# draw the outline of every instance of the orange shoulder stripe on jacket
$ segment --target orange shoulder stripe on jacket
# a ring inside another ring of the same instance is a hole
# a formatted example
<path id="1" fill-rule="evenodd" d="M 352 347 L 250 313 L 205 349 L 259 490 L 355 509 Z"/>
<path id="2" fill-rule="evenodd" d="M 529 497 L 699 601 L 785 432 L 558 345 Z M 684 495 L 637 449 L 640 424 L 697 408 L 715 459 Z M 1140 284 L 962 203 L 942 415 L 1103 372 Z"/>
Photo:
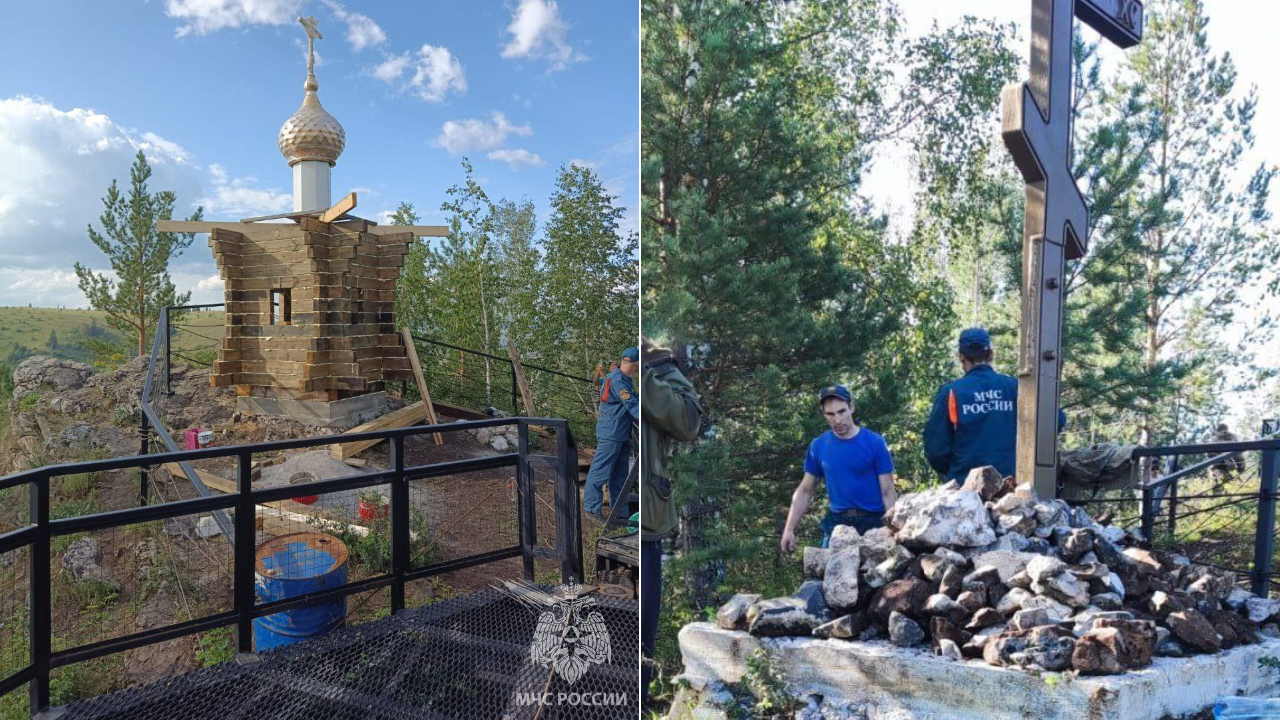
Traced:
<path id="1" fill-rule="evenodd" d="M 954 427 L 958 427 L 958 409 L 956 396 L 954 390 L 949 390 L 948 407 L 949 418 Z"/>
<path id="2" fill-rule="evenodd" d="M 601 398 L 601 402 L 607 402 L 610 390 L 611 384 L 611 378 L 606 376 L 605 382 L 602 389 Z"/>

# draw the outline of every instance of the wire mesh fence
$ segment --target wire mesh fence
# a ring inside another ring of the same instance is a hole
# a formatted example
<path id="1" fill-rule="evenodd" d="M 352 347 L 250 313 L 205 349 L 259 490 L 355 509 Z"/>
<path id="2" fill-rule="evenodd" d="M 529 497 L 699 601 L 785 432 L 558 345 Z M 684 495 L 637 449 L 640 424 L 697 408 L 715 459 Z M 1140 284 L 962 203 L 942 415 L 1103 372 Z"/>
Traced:
<path id="1" fill-rule="evenodd" d="M 1146 481 L 1132 487 L 1100 493 L 1082 503 L 1090 514 L 1131 532 L 1136 539 L 1150 547 L 1181 553 L 1196 563 L 1235 573 L 1242 585 L 1249 584 L 1257 591 L 1279 584 L 1274 570 L 1280 563 L 1280 554 L 1271 540 L 1277 530 L 1274 513 L 1274 466 L 1268 473 L 1266 456 L 1276 450 L 1244 450 L 1237 452 L 1183 452 L 1176 446 L 1143 450 Z"/>
<path id="2" fill-rule="evenodd" d="M 593 598 L 586 612 L 597 613 L 609 646 L 607 656 L 589 664 L 584 674 L 570 684 L 551 667 L 534 662 L 530 654 L 539 632 L 541 615 L 493 589 L 412 611 L 401 613 L 388 620 L 347 629 L 308 643 L 275 650 L 253 665 L 224 664 L 157 683 L 76 703 L 68 708 L 67 719 L 140 720 L 180 717 L 195 720 L 231 717 L 362 718 L 458 718 L 634 718 L 638 710 L 636 607 L 632 602 Z M 570 705 L 553 699 L 563 693 L 591 699 L 589 704 Z"/>
<path id="3" fill-rule="evenodd" d="M 600 386 L 589 379 L 526 363 L 521 363 L 534 402 L 534 408 L 525 408 L 513 363 L 509 359 L 416 336 L 414 340 L 425 380 L 433 400 L 484 412 L 490 415 L 516 415 L 563 418 L 568 421 L 575 438 L 585 445 L 596 445 L 595 424 L 599 414 Z"/>

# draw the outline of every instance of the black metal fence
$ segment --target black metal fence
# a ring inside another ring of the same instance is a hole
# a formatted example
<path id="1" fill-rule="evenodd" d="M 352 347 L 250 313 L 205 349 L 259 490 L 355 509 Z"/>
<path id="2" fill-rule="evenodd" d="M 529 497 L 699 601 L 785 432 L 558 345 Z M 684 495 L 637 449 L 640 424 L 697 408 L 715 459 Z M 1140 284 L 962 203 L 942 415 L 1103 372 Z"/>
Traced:
<path id="1" fill-rule="evenodd" d="M 157 333 L 141 399 L 141 451 L 140 456 L 47 466 L 0 478 L 0 492 L 25 487 L 30 502 L 27 524 L 0 536 L 0 555 L 10 565 L 26 565 L 27 620 L 25 630 L 27 665 L 0 667 L 0 696 L 29 683 L 29 699 L 32 716 L 50 705 L 50 674 L 58 668 L 230 625 L 235 626 L 237 651 L 248 654 L 252 648 L 252 620 L 268 615 L 385 588 L 390 589 L 390 612 L 404 610 L 406 584 L 461 569 L 511 558 L 521 558 L 525 580 L 534 581 L 537 558 L 557 562 L 563 582 L 583 580 L 583 563 L 577 471 L 577 449 L 566 419 L 510 417 L 375 431 L 343 436 L 343 442 L 384 439 L 390 442 L 389 469 L 307 483 L 305 493 L 322 497 L 382 487 L 388 500 L 383 518 L 389 537 L 389 555 L 380 572 L 369 573 L 336 587 L 276 601 L 258 602 L 255 596 L 256 529 L 275 504 L 298 497 L 298 486 L 253 488 L 253 456 L 333 444 L 331 436 L 224 447 L 180 451 L 150 401 L 162 377 L 167 387 L 170 370 L 169 333 Z M 165 626 L 83 643 L 63 637 L 54 648 L 52 559 L 54 542 L 86 533 L 201 516 L 208 514 L 230 545 L 231 598 L 226 608 Z M 457 554 L 444 558 L 423 557 L 424 537 L 411 495 L 424 493 L 424 480 L 502 467 L 514 467 L 514 501 L 517 526 L 510 545 L 471 554 Z M 140 488 L 137 506 L 71 517 L 55 517 L 51 512 L 51 487 L 63 479 L 129 469 L 139 470 Z M 405 437 L 441 432 L 447 433 L 516 425 L 518 443 L 513 453 L 405 467 Z M 168 464 L 179 466 L 200 496 L 148 505 L 150 470 Z M 217 458 L 235 458 L 235 492 L 213 495 L 189 463 Z M 538 502 L 547 503 L 535 492 L 536 472 L 553 474 L 555 535 L 550 545 L 538 541 Z M 531 425 L 554 431 L 555 454 L 532 452 L 529 438 Z M 168 452 L 150 454 L 152 434 L 168 448 Z M 13 602 L 20 593 L 16 585 L 6 597 Z M 162 325 L 169 327 L 168 310 L 162 312 Z M 315 529 L 327 529 L 322 518 Z"/>
<path id="2" fill-rule="evenodd" d="M 1194 562 L 1236 574 L 1254 593 L 1265 596 L 1277 581 L 1275 569 L 1275 548 L 1277 481 L 1280 476 L 1280 437 L 1275 437 L 1275 429 L 1267 426 L 1258 440 L 1138 448 L 1133 455 L 1134 489 L 1095 497 L 1085 502 L 1095 516 L 1105 513 L 1112 524 L 1135 532 L 1145 545 L 1184 553 Z"/>

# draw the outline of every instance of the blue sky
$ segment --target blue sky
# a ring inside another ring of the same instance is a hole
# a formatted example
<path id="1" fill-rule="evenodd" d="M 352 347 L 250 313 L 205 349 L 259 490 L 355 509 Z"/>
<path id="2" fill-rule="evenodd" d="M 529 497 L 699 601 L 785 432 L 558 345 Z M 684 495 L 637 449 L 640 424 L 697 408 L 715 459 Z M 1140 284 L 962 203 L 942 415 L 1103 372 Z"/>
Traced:
<path id="1" fill-rule="evenodd" d="M 316 43 L 321 101 L 346 129 L 346 148 L 333 171 L 333 199 L 357 189 L 360 215 L 377 220 L 403 199 L 415 203 L 425 225 L 445 222 L 438 209 L 448 187 L 462 180 L 461 158 L 468 156 L 490 199 L 528 197 L 537 207 L 539 225 L 545 223 L 558 168 L 569 161 L 591 166 L 628 211 L 623 230 L 636 229 L 638 133 L 638 14 L 635 3 L 582 0 L 509 0 L 505 2 L 337 2 L 333 0 L 124 0 L 117 2 L 17 3 L 6 8 L 7 27 L 20 29 L 0 44 L 0 246 L 0 305 L 84 306 L 70 266 L 77 261 L 101 270 L 106 258 L 87 240 L 86 223 L 96 224 L 105 190 L 112 177 L 127 185 L 129 162 L 139 146 L 146 151 L 155 171 L 150 187 L 177 191 L 181 215 L 201 202 L 209 219 L 234 219 L 291 210 L 291 172 L 276 146 L 279 127 L 298 107 L 303 95 L 305 34 L 295 17 L 315 15 L 324 38 Z M 180 291 L 194 290 L 196 301 L 221 301 L 221 288 L 203 235 L 170 268 Z"/>

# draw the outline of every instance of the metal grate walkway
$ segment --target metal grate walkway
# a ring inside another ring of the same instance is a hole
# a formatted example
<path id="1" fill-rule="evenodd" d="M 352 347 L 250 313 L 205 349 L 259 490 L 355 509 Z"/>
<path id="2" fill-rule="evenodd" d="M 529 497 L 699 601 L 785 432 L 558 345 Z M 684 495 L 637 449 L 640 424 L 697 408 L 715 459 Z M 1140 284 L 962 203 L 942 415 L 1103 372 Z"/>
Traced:
<path id="1" fill-rule="evenodd" d="M 636 718 L 638 702 L 638 623 L 636 602 L 596 596 L 593 609 L 602 613 L 611 641 L 612 657 L 608 662 L 594 665 L 572 685 L 529 658 L 539 618 L 520 603 L 491 588 L 262 654 L 261 662 L 245 665 L 227 663 L 161 680 L 151 684 L 77 702 L 69 707 L 65 720 L 360 720 L 525 718 L 543 720 L 559 718 Z M 558 693 L 576 693 L 593 699 L 592 704 L 563 704 L 554 700 Z M 552 702 L 544 706 L 528 698 L 551 694 Z"/>

